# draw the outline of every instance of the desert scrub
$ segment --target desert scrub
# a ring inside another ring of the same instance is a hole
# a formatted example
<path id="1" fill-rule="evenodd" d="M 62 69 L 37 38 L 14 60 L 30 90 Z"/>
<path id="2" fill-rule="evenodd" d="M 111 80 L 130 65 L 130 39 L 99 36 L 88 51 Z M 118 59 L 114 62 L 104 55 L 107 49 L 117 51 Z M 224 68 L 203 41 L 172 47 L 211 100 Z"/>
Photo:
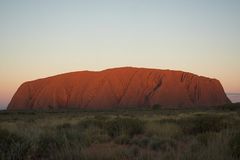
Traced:
<path id="1" fill-rule="evenodd" d="M 121 150 L 121 154 L 124 156 L 121 156 L 126 158 L 124 159 L 133 159 L 137 157 L 139 155 L 140 151 L 139 147 L 134 145 L 132 145 L 132 146 L 124 148 Z"/>
<path id="2" fill-rule="evenodd" d="M 129 144 L 131 140 L 131 138 L 129 136 L 125 135 L 121 135 L 117 137 L 116 137 L 114 141 L 116 144 L 121 144 L 121 145 L 125 144 Z"/>
<path id="3" fill-rule="evenodd" d="M 150 140 L 149 145 L 150 149 L 155 150 L 160 150 L 166 152 L 164 151 L 172 150 L 177 148 L 177 146 L 176 142 L 172 139 L 165 139 L 158 137 L 152 137 Z"/>
<path id="4" fill-rule="evenodd" d="M 25 138 L 16 134 L 17 133 L 10 133 L 9 131 L 0 129 L 0 158 L 6 160 L 13 160 L 17 159 L 19 160 L 23 160 L 27 158 L 30 146 L 30 142 Z"/>
<path id="5" fill-rule="evenodd" d="M 207 132 L 203 133 L 196 135 L 196 140 L 202 145 L 206 145 L 206 147 L 209 143 L 209 141 L 211 141 L 215 136 L 216 138 L 216 133 L 212 132 Z"/>
<path id="6" fill-rule="evenodd" d="M 150 107 L 154 110 L 158 110 L 162 108 L 163 107 L 159 104 L 155 104 Z"/>
<path id="7" fill-rule="evenodd" d="M 67 130 L 71 128 L 72 126 L 72 125 L 68 123 L 64 123 L 56 126 L 57 130 Z"/>
<path id="8" fill-rule="evenodd" d="M 123 160 L 127 158 L 123 153 L 123 149 L 124 151 L 126 147 L 121 146 L 109 143 L 105 144 L 94 144 L 88 147 L 81 150 L 81 156 L 82 154 L 81 160 Z M 133 159 L 132 157 L 131 159 Z"/>
<path id="9" fill-rule="evenodd" d="M 78 128 L 79 132 L 81 132 L 85 134 L 88 138 L 89 139 L 89 143 L 102 143 L 107 142 L 111 140 L 111 137 L 107 134 L 106 127 L 107 122 L 106 122 L 108 118 L 104 116 L 100 115 L 96 115 L 96 116 L 90 118 L 86 118 L 82 120 L 75 126 L 72 126 Z"/>
<path id="10" fill-rule="evenodd" d="M 142 148 L 147 148 L 150 142 L 151 138 L 147 136 L 136 136 L 132 138 L 130 142 L 131 145 L 136 145 Z"/>
<path id="11" fill-rule="evenodd" d="M 70 128 L 66 129 L 61 128 L 59 131 L 59 129 L 52 131 L 48 131 L 41 135 L 38 139 L 35 150 L 34 157 L 38 159 L 53 159 L 51 158 L 57 155 L 57 153 L 58 153 L 65 149 L 71 150 L 71 148 L 75 148 L 77 146 L 78 148 L 82 148 L 90 145 L 90 140 L 88 136 L 82 132 L 78 132 L 80 131 L 74 128 L 68 129 Z"/>
<path id="12" fill-rule="evenodd" d="M 176 140 L 170 138 L 166 138 L 155 136 L 150 137 L 146 136 L 136 136 L 132 138 L 129 144 L 137 146 L 143 149 L 149 149 L 155 151 L 160 151 L 164 152 L 177 149 L 177 145 Z"/>
<path id="13" fill-rule="evenodd" d="M 63 137 L 60 136 L 55 134 L 46 133 L 40 136 L 36 145 L 36 149 L 34 155 L 35 158 L 38 159 L 45 159 L 50 158 L 51 154 L 58 152 L 63 145 L 64 143 L 64 141 Z"/>
<path id="14" fill-rule="evenodd" d="M 156 136 L 168 138 L 174 138 L 178 137 L 182 135 L 182 130 L 180 126 L 176 123 L 168 122 L 155 121 L 153 122 L 148 122 L 146 125 L 145 134 L 149 136 Z"/>
<path id="15" fill-rule="evenodd" d="M 82 120 L 81 120 L 78 125 L 80 127 L 84 128 L 84 129 L 92 127 L 103 128 L 105 127 L 105 123 L 106 119 L 91 118 L 86 118 Z"/>
<path id="16" fill-rule="evenodd" d="M 186 134 L 195 135 L 207 132 L 218 132 L 225 128 L 226 128 L 225 122 L 224 124 L 222 120 L 223 118 L 224 117 L 217 115 L 200 115 L 192 117 L 191 117 L 179 120 L 179 122 L 178 122 L 182 128 L 184 133 Z"/>
<path id="17" fill-rule="evenodd" d="M 107 134 L 105 130 L 97 127 L 92 126 L 88 128 L 87 128 L 82 131 L 88 138 L 90 143 L 100 143 L 107 142 L 111 140 L 111 137 Z"/>
<path id="18" fill-rule="evenodd" d="M 239 132 L 233 137 L 232 137 L 229 143 L 231 152 L 233 157 L 240 159 L 240 132 Z"/>
<path id="19" fill-rule="evenodd" d="M 18 113 L 14 112 L 0 113 L 0 128 L 2 128 L 0 135 L 0 147 L 1 145 L 0 159 L 7 160 L 21 159 L 28 160 L 32 159 L 41 160 L 64 160 L 68 159 L 73 160 L 105 160 L 109 159 L 114 160 L 171 160 L 175 159 L 184 160 L 239 160 L 239 156 L 237 134 L 240 130 L 240 111 L 218 110 L 190 109 L 186 110 L 162 109 L 158 110 L 146 109 L 138 109 L 132 110 L 124 110 L 98 111 L 90 111 L 74 110 L 43 112 L 34 111 L 34 114 L 25 114 L 24 111 Z M 12 139 L 20 145 L 15 146 Z M 28 121 L 34 119 L 33 123 Z M 1 135 L 2 130 L 4 131 Z"/>
<path id="20" fill-rule="evenodd" d="M 106 125 L 106 129 L 109 136 L 114 137 L 116 137 L 122 135 L 126 135 L 131 137 L 135 135 L 140 134 L 144 132 L 144 122 L 138 119 L 124 118 L 115 118 L 115 119 L 108 121 Z"/>
<path id="21" fill-rule="evenodd" d="M 229 141 L 233 135 L 234 131 L 228 130 L 223 130 L 223 131 L 213 133 L 206 133 L 207 137 L 207 134 L 213 134 L 207 138 L 207 143 L 205 143 L 206 137 L 200 140 L 198 136 L 200 135 L 200 134 L 195 137 L 196 136 L 191 136 L 191 137 L 188 141 L 187 147 L 185 149 L 181 154 L 180 160 L 185 160 L 232 160 L 236 160 L 239 158 L 234 158 L 231 154 L 231 149 L 229 146 Z"/>

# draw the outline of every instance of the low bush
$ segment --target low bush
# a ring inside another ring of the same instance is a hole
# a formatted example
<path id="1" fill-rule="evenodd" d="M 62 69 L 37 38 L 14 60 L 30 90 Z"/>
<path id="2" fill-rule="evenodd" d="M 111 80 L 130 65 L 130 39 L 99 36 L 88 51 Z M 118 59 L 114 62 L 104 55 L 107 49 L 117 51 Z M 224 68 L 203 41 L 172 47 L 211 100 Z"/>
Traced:
<path id="1" fill-rule="evenodd" d="M 238 158 L 240 159 L 240 132 L 238 133 L 231 139 L 229 143 L 230 145 L 230 149 L 232 153 L 232 155 L 233 157 Z"/>
<path id="2" fill-rule="evenodd" d="M 105 119 L 88 118 L 85 119 L 81 121 L 80 120 L 79 127 L 83 127 L 85 129 L 90 127 L 94 127 L 103 128 L 105 127 Z"/>
<path id="3" fill-rule="evenodd" d="M 136 159 L 136 158 L 139 154 L 140 153 L 139 148 L 138 146 L 134 145 L 123 149 L 122 152 L 122 156 L 123 154 L 122 158 L 123 157 L 126 159 Z"/>
<path id="4" fill-rule="evenodd" d="M 151 108 L 154 110 L 158 110 L 162 108 L 163 107 L 159 104 L 154 104 L 154 106 L 153 104 Z"/>
<path id="5" fill-rule="evenodd" d="M 106 143 L 110 141 L 111 141 L 111 137 L 109 135 L 105 134 L 97 134 L 99 135 L 95 135 L 94 139 L 94 143 Z"/>
<path id="6" fill-rule="evenodd" d="M 85 135 L 86 135 L 85 138 L 86 140 L 86 137 L 89 141 L 89 143 L 98 143 L 106 141 L 104 142 L 106 142 L 110 140 L 111 138 L 104 130 L 97 127 L 92 126 L 80 132 Z"/>
<path id="7" fill-rule="evenodd" d="M 108 134 L 112 137 L 116 137 L 122 135 L 126 135 L 131 137 L 135 135 L 140 134 L 144 132 L 144 123 L 140 120 L 136 119 L 124 118 L 115 118 L 115 119 L 108 121 L 106 125 L 106 129 Z"/>
<path id="8" fill-rule="evenodd" d="M 233 104 L 228 104 L 221 106 L 219 106 L 220 109 L 225 110 L 235 111 L 240 110 L 240 103 L 231 103 Z"/>
<path id="9" fill-rule="evenodd" d="M 40 136 L 38 141 L 37 143 L 37 147 L 34 156 L 35 157 L 38 159 L 45 158 L 49 158 L 53 152 L 54 153 L 55 153 L 59 151 L 64 144 L 64 139 L 60 135 L 54 134 L 44 134 Z"/>
<path id="10" fill-rule="evenodd" d="M 226 125 L 222 122 L 222 118 L 221 116 L 209 115 L 201 115 L 193 117 L 184 119 L 179 121 L 180 126 L 182 126 L 183 131 L 185 134 L 196 135 L 201 133 L 212 132 L 218 132 L 222 129 L 226 127 Z"/>
<path id="11" fill-rule="evenodd" d="M 99 114 L 97 115 L 95 115 L 94 118 L 95 120 L 102 121 L 106 121 L 109 117 Z"/>
<path id="12" fill-rule="evenodd" d="M 158 137 L 154 137 L 152 138 L 151 139 L 151 140 L 149 144 L 149 147 L 153 150 L 160 150 L 165 152 L 166 151 L 171 149 L 175 149 L 176 148 L 176 144 L 174 140 L 170 139 L 162 139 Z"/>
<path id="13" fill-rule="evenodd" d="M 156 136 L 170 138 L 174 138 L 178 137 L 182 135 L 182 131 L 181 127 L 177 124 L 172 122 L 167 122 L 156 121 L 152 122 L 148 122 L 146 125 L 146 131 L 145 131 L 148 136 Z"/>
<path id="14" fill-rule="evenodd" d="M 128 136 L 124 135 L 121 135 L 118 137 L 115 137 L 117 138 L 113 141 L 117 144 L 129 144 L 130 142 L 130 138 Z"/>
<path id="15" fill-rule="evenodd" d="M 57 128 L 58 130 L 62 130 L 69 129 L 71 128 L 71 124 L 67 123 L 63 123 L 65 124 L 58 125 Z"/>
<path id="16" fill-rule="evenodd" d="M 143 136 L 141 137 L 133 137 L 131 141 L 130 140 L 130 144 L 135 145 L 136 145 L 142 148 L 146 148 L 148 146 L 151 139 L 150 137 Z"/>
<path id="17" fill-rule="evenodd" d="M 30 143 L 28 140 L 23 137 L 13 133 L 8 132 L 10 131 L 0 129 L 0 159 L 9 160 L 16 160 L 14 159 L 21 160 L 25 160 L 28 155 L 28 154 L 30 147 Z"/>
<path id="18" fill-rule="evenodd" d="M 217 136 L 213 133 L 211 132 L 205 132 L 207 133 L 198 134 L 196 137 L 196 139 L 199 141 L 197 142 L 201 142 L 199 143 L 206 146 L 207 144 L 208 146 L 209 141 L 213 138 Z"/>
<path id="19" fill-rule="evenodd" d="M 67 150 L 71 150 L 71 148 L 75 148 L 76 146 L 79 148 L 87 146 L 89 146 L 90 142 L 89 137 L 82 132 L 78 132 L 80 131 L 76 129 L 71 129 L 67 130 L 60 130 L 50 131 L 43 134 L 39 137 L 37 142 L 35 151 L 34 156 L 37 159 L 41 159 L 43 158 L 50 159 L 63 150 L 65 149 L 63 148 L 67 148 Z"/>

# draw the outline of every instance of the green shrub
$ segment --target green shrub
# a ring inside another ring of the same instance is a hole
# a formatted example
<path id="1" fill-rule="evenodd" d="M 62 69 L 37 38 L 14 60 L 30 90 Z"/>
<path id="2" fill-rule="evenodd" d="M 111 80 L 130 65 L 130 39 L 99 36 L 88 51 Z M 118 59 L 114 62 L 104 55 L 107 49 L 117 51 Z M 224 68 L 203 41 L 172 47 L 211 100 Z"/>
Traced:
<path id="1" fill-rule="evenodd" d="M 8 132 L 10 131 L 0 129 L 0 157 L 1 159 L 10 160 L 16 160 L 14 159 L 23 160 L 27 158 L 29 150 L 30 146 L 30 142 L 28 141 L 24 138 L 16 134 L 12 133 Z"/>
<path id="2" fill-rule="evenodd" d="M 37 148 L 35 154 L 35 156 L 39 158 L 48 158 L 52 155 L 51 154 L 58 152 L 60 149 L 64 144 L 64 139 L 58 135 L 48 134 L 44 134 L 40 136 L 38 141 L 37 144 Z"/>
<path id="3" fill-rule="evenodd" d="M 71 128 L 71 124 L 67 123 L 63 123 L 65 124 L 58 125 L 57 128 L 59 130 L 65 130 L 66 128 L 66 130 Z"/>
<path id="4" fill-rule="evenodd" d="M 135 145 L 128 147 L 123 149 L 122 151 L 123 157 L 126 157 L 126 159 L 134 159 L 138 156 L 140 151 L 139 152 L 139 147 Z"/>
<path id="5" fill-rule="evenodd" d="M 163 107 L 159 104 L 154 104 L 153 106 L 152 104 L 152 109 L 155 110 L 161 109 Z"/>
<path id="6" fill-rule="evenodd" d="M 112 137 L 116 137 L 122 135 L 126 135 L 131 137 L 135 135 L 143 133 L 144 129 L 144 123 L 140 120 L 136 119 L 124 118 L 117 118 L 107 122 L 106 127 L 107 133 Z"/>
<path id="7" fill-rule="evenodd" d="M 158 137 L 154 136 L 153 138 L 152 136 L 149 142 L 149 145 L 150 149 L 157 151 L 160 150 L 165 152 L 166 151 L 170 149 L 176 149 L 177 145 L 175 141 L 173 139 L 165 138 Z"/>
<path id="8" fill-rule="evenodd" d="M 121 135 L 117 137 L 116 138 L 114 141 L 116 144 L 129 144 L 130 142 L 130 138 L 128 136 L 124 135 Z"/>
<path id="9" fill-rule="evenodd" d="M 96 120 L 101 121 L 105 121 L 109 118 L 108 117 L 103 115 L 97 114 L 99 115 L 95 115 L 94 118 Z"/>
<path id="10" fill-rule="evenodd" d="M 94 139 L 94 143 L 105 143 L 111 141 L 111 137 L 109 135 L 105 134 L 99 134 L 95 136 Z"/>
<path id="11" fill-rule="evenodd" d="M 203 160 L 201 159 L 208 160 L 236 160 L 240 158 L 234 158 L 231 154 L 231 150 L 229 146 L 229 140 L 233 135 L 232 131 L 228 130 L 224 130 L 217 133 L 211 133 L 211 132 L 200 134 L 195 137 L 196 136 L 189 136 L 188 144 L 185 147 L 185 148 L 181 154 L 179 159 L 182 160 Z M 204 144 L 206 141 L 207 145 Z M 208 135 L 210 136 L 208 138 L 207 134 Z M 199 140 L 199 136 L 201 137 Z"/>
<path id="12" fill-rule="evenodd" d="M 146 125 L 145 133 L 149 136 L 154 136 L 154 135 L 156 136 L 168 138 L 174 138 L 178 137 L 182 135 L 182 129 L 179 125 L 175 123 L 169 122 L 153 121 L 155 122 L 148 122 Z"/>
<path id="13" fill-rule="evenodd" d="M 196 137 L 196 138 L 198 141 L 199 142 L 204 145 L 208 145 L 210 139 L 214 138 L 216 135 L 214 133 L 210 132 L 205 132 L 207 133 L 198 134 Z"/>
<path id="14" fill-rule="evenodd" d="M 59 138 L 65 140 L 65 144 L 72 146 L 76 145 L 75 144 L 79 145 L 83 147 L 89 146 L 92 140 L 91 139 L 92 137 L 87 134 L 90 132 L 84 132 L 84 130 L 80 130 L 77 128 L 72 128 L 74 129 L 66 130 L 63 132 L 58 132 L 54 134 L 59 135 Z M 97 134 L 96 135 L 97 137 Z"/>
<path id="15" fill-rule="evenodd" d="M 77 146 L 82 147 L 88 146 L 90 141 L 88 136 L 86 136 L 83 132 L 79 132 L 79 130 L 75 129 L 62 130 L 61 128 L 61 130 L 57 130 L 49 132 L 47 132 L 41 135 L 40 136 L 38 139 L 35 152 L 35 156 L 39 158 L 49 158 L 50 155 L 54 153 L 57 153 L 63 149 L 64 147 L 73 148 L 77 145 Z"/>
<path id="16" fill-rule="evenodd" d="M 175 141 L 174 141 L 171 139 L 162 139 L 158 137 L 153 137 L 150 142 L 149 145 L 152 150 L 157 150 L 166 151 L 170 149 L 174 149 L 176 148 L 176 144 Z"/>
<path id="17" fill-rule="evenodd" d="M 234 136 L 230 141 L 230 143 L 229 141 L 230 147 L 233 157 L 238 158 L 240 158 L 240 132 Z"/>
<path id="18" fill-rule="evenodd" d="M 154 121 L 160 124 L 165 123 L 177 124 L 177 120 L 175 119 L 160 119 L 162 120 Z"/>
<path id="19" fill-rule="evenodd" d="M 104 130 L 97 127 L 91 126 L 93 127 L 90 127 L 86 129 L 83 131 L 81 132 L 84 133 L 86 135 L 85 138 L 86 140 L 86 138 L 89 139 L 89 143 L 91 144 L 94 143 L 98 143 L 106 141 L 106 142 L 110 140 L 111 138 Z"/>
<path id="20" fill-rule="evenodd" d="M 222 123 L 222 118 L 221 116 L 207 115 L 201 115 L 199 116 L 194 117 L 190 118 L 187 118 L 183 120 L 180 120 L 180 124 L 182 127 L 183 131 L 185 134 L 196 135 L 201 133 L 212 132 L 218 132 L 222 129 L 226 127 L 224 123 Z"/>
<path id="21" fill-rule="evenodd" d="M 136 145 L 142 148 L 143 148 L 147 147 L 151 139 L 151 138 L 144 136 L 142 137 L 133 137 L 131 141 L 130 140 L 130 144 Z"/>
<path id="22" fill-rule="evenodd" d="M 90 127 L 94 127 L 103 128 L 105 127 L 105 120 L 96 119 L 92 118 L 87 118 L 85 119 L 79 122 L 81 123 L 77 124 L 80 126 L 78 127 L 84 127 L 82 128 L 86 129 Z"/>
<path id="23" fill-rule="evenodd" d="M 225 110 L 236 111 L 240 109 L 240 103 L 230 103 L 232 104 L 228 104 L 221 106 L 218 107 L 221 108 L 223 110 Z"/>

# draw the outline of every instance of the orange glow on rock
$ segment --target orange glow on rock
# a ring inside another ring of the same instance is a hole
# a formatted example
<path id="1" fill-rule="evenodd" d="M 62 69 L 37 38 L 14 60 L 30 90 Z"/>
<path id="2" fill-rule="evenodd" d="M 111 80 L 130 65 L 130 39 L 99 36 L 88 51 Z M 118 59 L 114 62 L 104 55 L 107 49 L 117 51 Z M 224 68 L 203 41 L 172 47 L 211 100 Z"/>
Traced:
<path id="1" fill-rule="evenodd" d="M 126 67 L 124 68 L 120 68 L 110 69 L 98 72 L 93 72 L 85 71 L 69 73 L 24 83 L 19 88 L 12 99 L 7 109 L 16 109 L 59 108 L 103 108 L 126 107 L 145 107 L 157 104 L 168 107 L 195 106 L 207 106 L 220 105 L 230 103 L 219 81 L 217 80 L 199 76 L 189 73 L 178 71 L 151 69 Z"/>

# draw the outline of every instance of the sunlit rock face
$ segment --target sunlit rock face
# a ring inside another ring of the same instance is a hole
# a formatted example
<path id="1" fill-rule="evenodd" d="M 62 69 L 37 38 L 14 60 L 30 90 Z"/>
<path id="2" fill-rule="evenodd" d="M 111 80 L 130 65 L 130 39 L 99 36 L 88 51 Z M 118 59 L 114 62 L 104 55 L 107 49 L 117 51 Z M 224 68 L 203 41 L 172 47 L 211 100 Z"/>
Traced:
<path id="1" fill-rule="evenodd" d="M 7 109 L 36 109 L 59 108 L 95 108 L 99 109 L 110 108 L 139 107 L 150 107 L 157 104 L 166 107 L 202 107 L 222 105 L 230 102 L 225 93 L 222 86 L 218 80 L 195 75 L 195 74 L 178 71 L 126 67 L 124 68 L 120 68 L 110 69 L 98 72 L 84 71 L 63 74 L 51 77 L 23 83 L 19 88 L 13 97 Z"/>

